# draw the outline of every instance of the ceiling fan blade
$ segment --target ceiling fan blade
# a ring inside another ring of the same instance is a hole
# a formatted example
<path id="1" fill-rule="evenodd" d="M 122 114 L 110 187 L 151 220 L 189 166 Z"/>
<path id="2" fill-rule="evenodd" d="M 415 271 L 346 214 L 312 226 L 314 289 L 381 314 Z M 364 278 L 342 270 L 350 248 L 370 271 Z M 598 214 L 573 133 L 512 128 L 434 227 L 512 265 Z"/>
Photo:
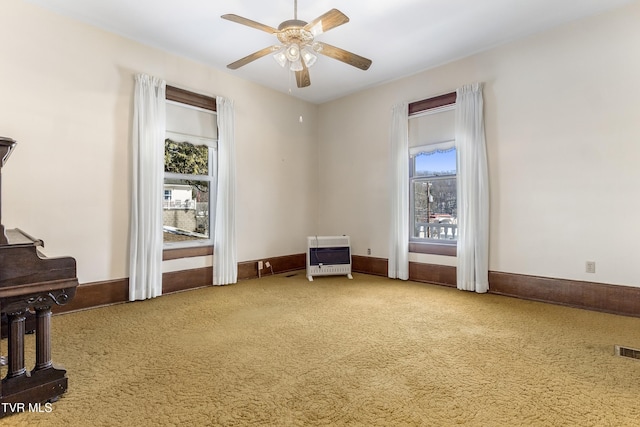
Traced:
<path id="1" fill-rule="evenodd" d="M 333 9 L 313 20 L 306 25 L 305 25 L 304 29 L 311 32 L 314 36 L 346 23 L 349 22 L 349 18 L 337 9 Z"/>
<path id="2" fill-rule="evenodd" d="M 271 53 L 275 52 L 281 48 L 280 46 L 270 46 L 268 47 L 253 53 L 232 63 L 226 66 L 230 69 L 234 70 Z"/>
<path id="3" fill-rule="evenodd" d="M 338 60 L 363 70 L 367 70 L 373 62 L 368 59 L 358 55 L 328 44 L 320 42 L 317 42 L 321 49 L 317 50 L 317 52 L 324 55 Z"/>
<path id="4" fill-rule="evenodd" d="M 266 32 L 270 34 L 274 34 L 278 31 L 275 28 L 234 14 L 226 14 L 221 16 L 221 18 L 244 25 Z"/>
<path id="5" fill-rule="evenodd" d="M 302 88 L 310 86 L 310 78 L 309 71 L 304 62 L 302 62 L 303 70 L 295 72 L 297 85 L 298 88 Z"/>

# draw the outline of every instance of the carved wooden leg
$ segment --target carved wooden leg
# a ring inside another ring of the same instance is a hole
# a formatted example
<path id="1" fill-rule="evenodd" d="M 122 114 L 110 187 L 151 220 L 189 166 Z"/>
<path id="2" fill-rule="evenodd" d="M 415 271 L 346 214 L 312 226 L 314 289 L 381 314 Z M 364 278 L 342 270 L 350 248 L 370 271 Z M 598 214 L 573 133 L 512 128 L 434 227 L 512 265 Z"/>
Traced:
<path id="1" fill-rule="evenodd" d="M 36 307 L 36 358 L 35 371 L 45 369 L 52 367 L 51 348 L 51 307 L 47 306 L 42 307 Z"/>
<path id="2" fill-rule="evenodd" d="M 25 311 L 17 311 L 19 312 L 8 313 L 9 328 L 8 331 L 8 369 L 7 378 L 15 378 L 26 374 L 24 355 L 25 313 Z"/>

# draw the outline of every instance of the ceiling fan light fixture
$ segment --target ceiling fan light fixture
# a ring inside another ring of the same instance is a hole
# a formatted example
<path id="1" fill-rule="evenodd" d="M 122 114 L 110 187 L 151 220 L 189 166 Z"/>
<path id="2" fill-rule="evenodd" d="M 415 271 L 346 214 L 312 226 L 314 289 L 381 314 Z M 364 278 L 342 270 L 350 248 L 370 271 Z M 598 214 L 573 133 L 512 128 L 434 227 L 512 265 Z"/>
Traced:
<path id="1" fill-rule="evenodd" d="M 311 66 L 317 61 L 317 56 L 306 46 L 301 49 L 296 43 L 280 48 L 273 56 L 274 60 L 283 68 L 287 67 L 292 71 L 303 71 L 303 61 L 306 68 Z"/>
<path id="2" fill-rule="evenodd" d="M 300 60 L 300 47 L 295 43 L 291 43 L 291 44 L 287 46 L 285 51 L 285 55 L 288 60 L 292 62 L 295 62 Z"/>
<path id="3" fill-rule="evenodd" d="M 287 65 L 288 61 L 288 60 L 284 52 L 284 49 L 281 49 L 273 55 L 273 57 L 278 64 L 283 68 Z"/>
<path id="4" fill-rule="evenodd" d="M 302 71 L 303 69 L 302 61 L 299 59 L 296 61 L 291 62 L 290 66 L 290 70 L 293 71 Z"/>
<path id="5" fill-rule="evenodd" d="M 316 61 L 317 57 L 308 47 L 304 47 L 302 50 L 301 55 L 304 62 L 307 67 L 311 67 Z"/>

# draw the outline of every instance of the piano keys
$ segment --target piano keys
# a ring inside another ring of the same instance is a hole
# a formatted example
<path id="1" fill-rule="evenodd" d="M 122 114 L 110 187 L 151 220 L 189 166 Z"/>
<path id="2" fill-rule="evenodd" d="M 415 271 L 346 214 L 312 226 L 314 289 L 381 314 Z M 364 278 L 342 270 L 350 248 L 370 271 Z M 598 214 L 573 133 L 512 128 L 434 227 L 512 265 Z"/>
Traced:
<path id="1" fill-rule="evenodd" d="M 52 361 L 51 348 L 51 308 L 55 305 L 64 305 L 74 297 L 78 284 L 75 259 L 71 257 L 46 257 L 39 249 L 44 247 L 44 242 L 31 236 L 19 229 L 6 230 L 0 224 L 0 313 L 6 315 L 8 335 L 8 354 L 6 358 L 7 376 L 0 381 L 0 418 L 26 406 L 56 401 L 67 390 L 68 382 L 65 370 L 55 366 Z M 36 345 L 35 364 L 31 370 L 26 370 L 24 352 L 25 318 L 30 313 L 35 313 L 35 337 Z M 8 156 L 16 144 L 12 139 L 0 137 L 0 174 Z M 1 212 L 1 186 L 0 188 L 0 214 Z"/>

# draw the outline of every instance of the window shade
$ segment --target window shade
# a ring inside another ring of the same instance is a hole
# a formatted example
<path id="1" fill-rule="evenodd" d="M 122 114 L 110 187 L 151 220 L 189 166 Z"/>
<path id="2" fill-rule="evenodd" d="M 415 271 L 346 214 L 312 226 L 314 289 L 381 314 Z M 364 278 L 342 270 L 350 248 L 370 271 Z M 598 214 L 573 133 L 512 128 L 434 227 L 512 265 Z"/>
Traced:
<path id="1" fill-rule="evenodd" d="M 455 105 L 451 105 L 428 111 L 424 113 L 415 115 L 409 117 L 409 145 L 410 149 L 415 147 L 455 140 Z M 454 148 L 452 144 L 450 148 Z"/>
<path id="2" fill-rule="evenodd" d="M 166 128 L 167 132 L 180 134 L 186 136 L 195 136 L 207 139 L 217 140 L 217 130 L 215 114 L 214 112 L 169 101 L 166 104 Z"/>

